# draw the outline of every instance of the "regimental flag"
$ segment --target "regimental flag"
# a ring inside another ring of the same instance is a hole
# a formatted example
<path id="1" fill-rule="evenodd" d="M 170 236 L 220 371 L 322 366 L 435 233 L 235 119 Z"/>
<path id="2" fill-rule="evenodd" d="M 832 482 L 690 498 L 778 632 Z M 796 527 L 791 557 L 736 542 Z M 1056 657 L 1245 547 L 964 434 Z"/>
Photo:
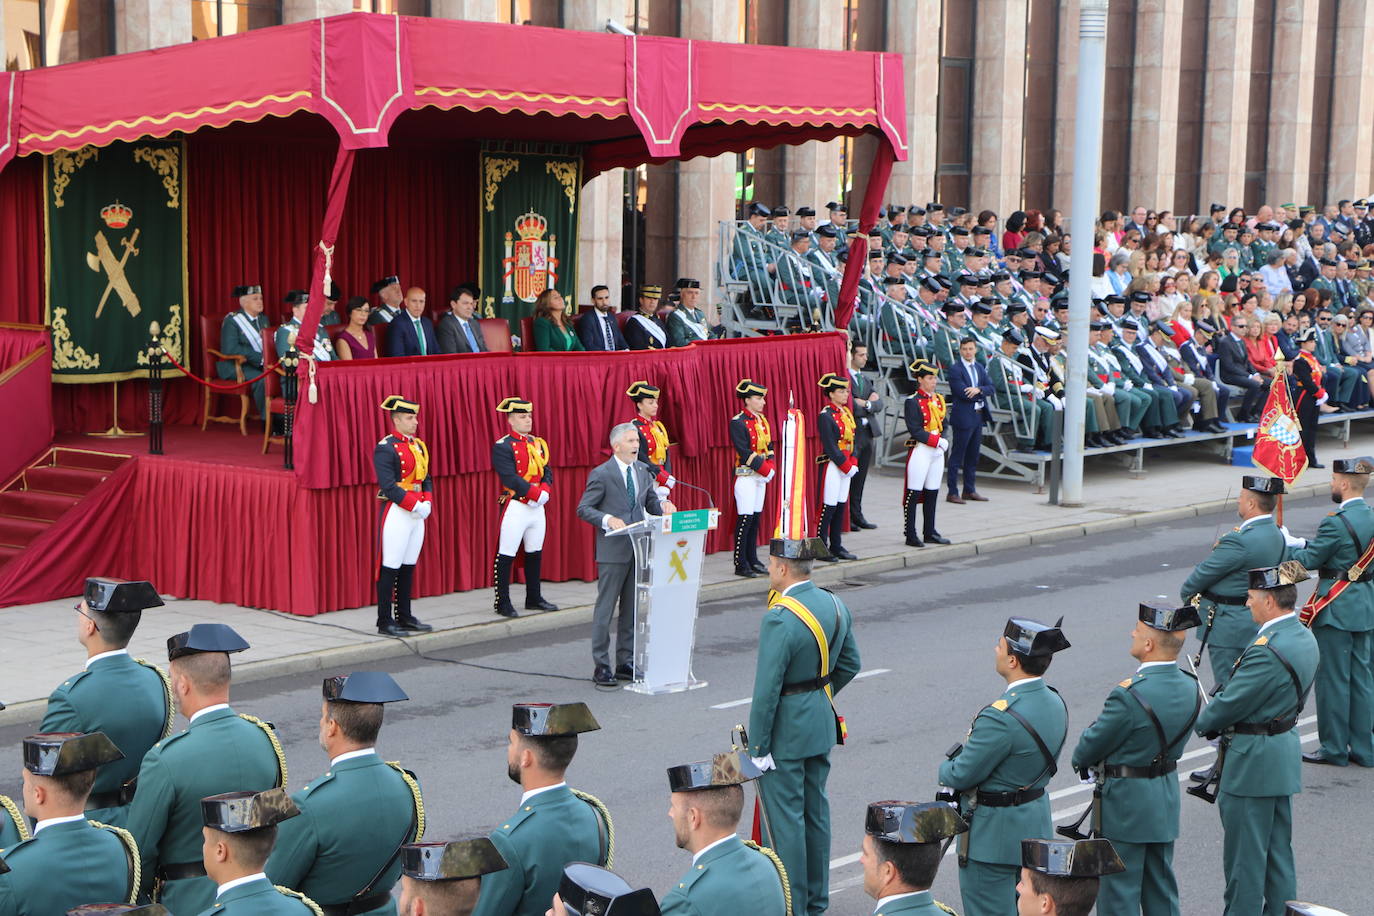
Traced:
<path id="1" fill-rule="evenodd" d="M 1256 433 L 1252 459 L 1255 466 L 1270 476 L 1281 478 L 1291 487 L 1307 467 L 1307 457 L 1301 441 L 1301 426 L 1293 405 L 1281 363 L 1269 392 Z"/>
<path id="2" fill-rule="evenodd" d="M 806 470 L 808 466 L 806 458 L 805 420 L 801 410 L 791 406 L 789 396 L 789 409 L 784 421 L 779 453 L 781 457 L 779 515 L 774 537 L 790 540 L 801 540 L 812 537 L 806 514 Z"/>
<path id="3" fill-rule="evenodd" d="M 151 324 L 156 323 L 169 354 L 185 364 L 188 319 L 187 292 L 184 145 L 180 140 L 142 140 L 58 152 L 45 157 L 46 275 L 46 320 L 52 330 L 53 381 L 79 383 L 113 381 L 147 376 Z"/>

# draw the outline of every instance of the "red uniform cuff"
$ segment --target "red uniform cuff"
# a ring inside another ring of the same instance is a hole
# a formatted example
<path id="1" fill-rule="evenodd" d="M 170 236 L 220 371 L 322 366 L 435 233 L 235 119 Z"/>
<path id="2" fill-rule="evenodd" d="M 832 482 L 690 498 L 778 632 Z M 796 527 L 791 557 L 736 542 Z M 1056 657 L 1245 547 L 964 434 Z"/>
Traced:
<path id="1" fill-rule="evenodd" d="M 847 473 L 858 466 L 857 460 L 852 454 L 840 465 L 839 470 L 843 473 Z"/>
<path id="2" fill-rule="evenodd" d="M 408 491 L 399 504 L 402 509 L 409 511 L 413 509 L 418 500 L 418 496 L 416 493 Z"/>
<path id="3" fill-rule="evenodd" d="M 765 460 L 761 466 L 757 473 L 762 476 L 766 477 L 775 472 L 775 466 L 773 460 Z"/>
<path id="4" fill-rule="evenodd" d="M 667 486 L 671 475 L 666 470 L 660 469 L 660 470 L 655 479 L 656 484 L 660 486 Z"/>

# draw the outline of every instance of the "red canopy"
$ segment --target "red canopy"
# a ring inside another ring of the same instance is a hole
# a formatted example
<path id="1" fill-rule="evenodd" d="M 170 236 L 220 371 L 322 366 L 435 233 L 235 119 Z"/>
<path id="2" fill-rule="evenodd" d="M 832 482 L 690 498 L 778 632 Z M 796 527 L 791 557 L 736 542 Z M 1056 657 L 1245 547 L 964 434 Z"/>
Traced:
<path id="1" fill-rule="evenodd" d="M 897 161 L 908 156 L 901 56 L 630 36 L 452 20 L 355 13 L 144 52 L 0 75 L 0 169 L 16 155 L 50 152 L 310 111 L 332 124 L 346 150 L 385 146 L 397 119 L 410 110 L 462 110 L 466 118 L 406 118 L 401 129 L 585 144 L 585 175 L 611 168 L 868 132 L 885 136 Z"/>

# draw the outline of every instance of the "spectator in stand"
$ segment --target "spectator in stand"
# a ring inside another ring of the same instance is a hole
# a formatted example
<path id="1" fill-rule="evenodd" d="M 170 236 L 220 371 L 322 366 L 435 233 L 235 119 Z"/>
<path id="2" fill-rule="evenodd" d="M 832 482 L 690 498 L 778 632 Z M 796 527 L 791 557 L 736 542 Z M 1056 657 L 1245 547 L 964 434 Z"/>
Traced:
<path id="1" fill-rule="evenodd" d="M 1140 206 L 1136 206 L 1132 211 L 1130 215 L 1130 220 L 1124 224 L 1123 229 L 1128 231 L 1134 228 L 1143 239 L 1146 235 L 1146 230 L 1147 208 Z"/>
<path id="2" fill-rule="evenodd" d="M 1193 304 L 1189 301 L 1184 301 L 1177 306 L 1169 320 L 1172 328 L 1171 338 L 1176 346 L 1180 346 L 1186 341 L 1192 339 L 1194 332 L 1194 319 Z"/>
<path id="3" fill-rule="evenodd" d="M 1169 276 L 1162 276 L 1158 282 L 1156 297 L 1156 318 L 1171 319 L 1181 305 L 1187 302 L 1191 307 L 1191 301 L 1186 293 L 1179 293 L 1176 278 Z"/>
<path id="4" fill-rule="evenodd" d="M 1233 317 L 1229 332 L 1218 331 L 1218 336 L 1213 339 L 1213 348 L 1218 356 L 1220 381 L 1236 390 L 1232 394 L 1242 394 L 1243 398 L 1235 418 L 1241 422 L 1252 422 L 1256 419 L 1267 390 L 1262 375 L 1256 371 L 1248 359 L 1245 340 L 1249 322 L 1241 313 Z"/>
<path id="5" fill-rule="evenodd" d="M 1278 350 L 1276 341 L 1264 323 L 1253 316 L 1247 316 L 1246 321 L 1246 330 L 1245 343 L 1246 355 L 1252 367 L 1266 380 L 1273 380 Z"/>
<path id="6" fill-rule="evenodd" d="M 344 316 L 345 322 L 344 327 L 336 337 L 334 343 L 337 356 L 340 360 L 361 359 L 374 359 L 378 356 L 374 334 L 371 328 L 367 327 L 372 310 L 367 298 L 355 295 L 348 300 Z"/>
<path id="7" fill-rule="evenodd" d="M 1130 255 L 1123 251 L 1119 251 L 1112 255 L 1109 267 L 1105 275 L 1109 292 L 1119 295 L 1125 295 L 1133 278 L 1128 269 Z"/>
<path id="8" fill-rule="evenodd" d="M 999 244 L 995 229 L 998 217 L 995 211 L 985 209 L 978 213 L 975 227 L 987 230 L 988 239 L 987 243 L 993 258 L 1000 261 L 1006 251 L 1011 250 Z"/>
<path id="9" fill-rule="evenodd" d="M 1007 218 L 1004 231 L 1001 237 L 1001 247 L 1004 252 L 1021 248 L 1026 234 L 1026 215 L 1024 211 L 1017 210 Z"/>
<path id="10" fill-rule="evenodd" d="M 580 351 L 584 350 L 581 340 L 573 329 L 565 310 L 565 303 L 561 294 L 555 289 L 546 289 L 538 295 L 535 303 L 533 323 L 534 350 L 540 352 Z"/>
<path id="11" fill-rule="evenodd" d="M 1374 324 L 1374 310 L 1364 309 L 1358 313 L 1357 321 L 1347 329 L 1342 339 L 1342 350 L 1348 360 L 1353 359 L 1353 365 L 1364 374 L 1372 397 L 1374 397 Z"/>
<path id="12" fill-rule="evenodd" d="M 1102 246 L 1105 253 L 1109 255 L 1114 253 L 1120 247 L 1122 235 L 1121 226 L 1122 221 L 1119 213 L 1115 211 L 1106 211 L 1102 214 L 1098 227 L 1104 232 L 1104 241 Z"/>
<path id="13" fill-rule="evenodd" d="M 1289 312 L 1283 319 L 1275 336 L 1279 352 L 1285 360 L 1293 360 L 1298 352 L 1297 336 L 1300 329 L 1300 321 L 1297 315 Z"/>

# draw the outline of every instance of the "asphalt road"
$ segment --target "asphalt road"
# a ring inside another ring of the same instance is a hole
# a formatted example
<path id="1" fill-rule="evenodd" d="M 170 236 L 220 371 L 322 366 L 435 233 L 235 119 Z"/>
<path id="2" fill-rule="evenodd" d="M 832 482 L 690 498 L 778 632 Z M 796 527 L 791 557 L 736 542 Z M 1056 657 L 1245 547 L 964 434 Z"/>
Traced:
<path id="1" fill-rule="evenodd" d="M 1011 612 L 1050 621 L 1062 615 L 1072 648 L 1056 657 L 1047 677 L 1070 705 L 1069 748 L 1095 716 L 1109 688 L 1135 669 L 1127 650 L 1137 601 L 1176 594 L 1183 578 L 1234 515 L 1218 516 L 937 564 L 913 573 L 901 570 L 847 583 L 838 590 L 853 611 L 864 674 L 837 697 L 850 729 L 850 743 L 832 753 L 832 914 L 871 914 L 857 862 L 865 803 L 881 799 L 929 800 L 944 750 L 964 736 L 972 716 L 1004 687 L 993 669 L 993 646 Z M 439 653 L 459 665 L 413 658 L 385 664 L 414 699 L 389 707 L 380 750 L 418 773 L 424 788 L 432 840 L 491 829 L 516 806 L 520 792 L 504 775 L 510 703 L 521 701 L 587 701 L 604 728 L 584 736 L 569 782 L 604 799 L 616 817 L 616 869 L 633 883 L 663 891 L 687 868 L 689 856 L 673 846 L 664 768 L 728 749 L 730 727 L 747 719 L 763 585 L 758 601 L 728 600 L 702 606 L 694 672 L 710 686 L 676 695 L 645 697 L 624 690 L 600 691 L 590 683 L 589 627 Z M 1293 809 L 1300 896 L 1354 913 L 1369 913 L 1374 839 L 1369 828 L 1374 770 L 1308 767 Z M 318 677 L 255 682 L 234 693 L 235 707 L 275 721 L 289 757 L 292 786 L 298 788 L 327 767 L 316 741 L 320 704 Z M 1174 856 L 1186 914 L 1221 913 L 1221 831 L 1216 808 L 1184 795 L 1181 838 Z M 1057 824 L 1076 818 L 1090 793 L 1067 768 L 1068 749 L 1050 789 Z M 1288 522 L 1295 534 L 1311 534 L 1330 503 L 1314 499 L 1288 506 Z M 961 910 L 953 856 L 937 877 L 936 897 Z M 1180 767 L 1180 775 L 1210 762 L 1210 748 L 1195 738 Z M 1310 701 L 1300 727 L 1308 750 L 1315 742 L 1315 704 Z M 0 729 L 0 746 L 17 749 L 23 728 Z M 0 792 L 17 795 L 18 776 L 5 776 Z"/>

